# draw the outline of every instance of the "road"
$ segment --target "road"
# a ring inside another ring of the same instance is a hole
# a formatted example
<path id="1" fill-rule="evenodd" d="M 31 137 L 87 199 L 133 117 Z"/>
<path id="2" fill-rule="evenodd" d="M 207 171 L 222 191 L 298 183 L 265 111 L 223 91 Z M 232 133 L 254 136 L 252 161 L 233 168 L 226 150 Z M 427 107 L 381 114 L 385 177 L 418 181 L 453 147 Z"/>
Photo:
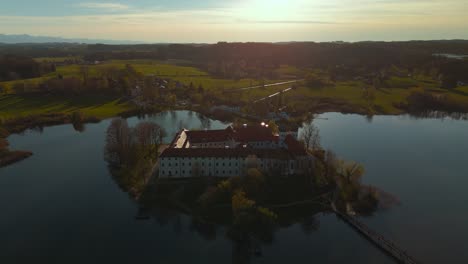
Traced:
<path id="1" fill-rule="evenodd" d="M 266 97 L 264 97 L 254 101 L 253 103 L 256 103 L 270 98 L 280 95 L 282 93 L 288 92 L 288 91 L 292 90 L 292 87 L 290 87 L 288 88 L 283 90 L 279 92 L 277 92 Z"/>
<path id="2" fill-rule="evenodd" d="M 230 90 L 228 90 L 232 92 L 237 91 L 243 91 L 252 89 L 256 89 L 265 87 L 269 87 L 282 85 L 294 83 L 301 81 L 303 81 L 303 79 L 298 79 L 300 80 L 296 80 L 281 82 L 275 83 L 262 85 L 252 86 L 243 88 L 239 88 Z"/>

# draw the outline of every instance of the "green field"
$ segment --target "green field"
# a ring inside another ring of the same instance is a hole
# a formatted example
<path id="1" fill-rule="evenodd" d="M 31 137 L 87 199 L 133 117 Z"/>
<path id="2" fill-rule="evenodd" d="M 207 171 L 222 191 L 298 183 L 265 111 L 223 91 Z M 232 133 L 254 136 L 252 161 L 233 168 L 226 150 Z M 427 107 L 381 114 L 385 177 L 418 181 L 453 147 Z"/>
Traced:
<path id="1" fill-rule="evenodd" d="M 240 101 L 249 104 L 254 101 L 290 87 L 291 84 L 247 90 L 229 93 L 218 93 L 224 90 L 234 89 L 260 85 L 258 80 L 248 79 L 236 80 L 215 78 L 206 72 L 191 66 L 186 62 L 169 62 L 149 60 L 115 60 L 95 65 L 88 66 L 90 76 L 98 76 L 108 68 L 123 68 L 128 64 L 132 65 L 137 71 L 145 75 L 152 74 L 181 82 L 187 85 L 193 83 L 196 88 L 201 84 L 206 91 L 214 91 L 225 100 Z M 130 103 L 120 102 L 119 98 L 102 96 L 65 97 L 61 96 L 16 96 L 12 94 L 0 96 L 0 118 L 8 118 L 45 113 L 61 112 L 67 113 L 79 110 L 86 115 L 96 116 L 101 118 L 113 116 L 133 108 Z M 373 89 L 374 98 L 372 102 L 375 112 L 389 114 L 399 114 L 403 112 L 394 105 L 406 102 L 406 98 L 414 91 L 425 91 L 437 94 L 443 94 L 457 101 L 468 104 L 468 86 L 451 90 L 439 89 L 439 83 L 427 76 L 403 77 L 393 76 L 386 80 L 382 89 Z M 360 80 L 325 84 L 323 88 L 307 87 L 303 84 L 298 84 L 297 88 L 285 94 L 284 97 L 288 104 L 298 106 L 298 110 L 305 110 L 309 108 L 311 103 L 324 99 L 333 100 L 338 103 L 342 102 L 360 109 L 365 109 L 369 108 L 369 103 L 363 96 L 363 87 L 369 87 Z M 318 70 L 302 69 L 283 65 L 276 70 L 277 80 L 266 80 L 265 84 L 299 78 L 308 72 L 327 80 L 327 74 Z M 57 71 L 38 78 L 0 83 L 1 86 L 8 88 L 17 82 L 29 82 L 38 83 L 50 78 L 54 78 L 58 75 L 80 77 L 80 65 L 57 66 Z M 337 111 L 341 110 L 338 104 Z"/>
<path id="2" fill-rule="evenodd" d="M 224 89 L 241 88 L 253 85 L 259 85 L 258 81 L 252 79 L 232 80 L 215 78 L 206 72 L 194 67 L 170 64 L 165 62 L 150 60 L 115 60 L 106 62 L 96 65 L 92 65 L 88 66 L 90 77 L 98 76 L 108 68 L 117 68 L 122 69 L 129 63 L 136 71 L 146 75 L 152 74 L 179 81 L 187 85 L 192 83 L 197 87 L 201 84 L 206 90 L 217 89 Z M 82 66 L 78 65 L 57 66 L 56 72 L 50 73 L 41 77 L 23 80 L 19 80 L 6 82 L 0 82 L 0 85 L 4 87 L 8 90 L 16 83 L 28 83 L 37 84 L 51 78 L 54 78 L 60 75 L 64 77 L 81 77 L 80 70 Z M 296 69 L 284 67 L 280 71 L 290 74 Z M 282 80 L 266 80 L 266 83 L 274 83 Z"/>
<path id="3" fill-rule="evenodd" d="M 80 57 L 68 56 L 70 57 L 44 57 L 34 58 L 35 61 L 40 62 L 62 62 L 66 60 L 71 60 L 80 59 Z"/>
<path id="4" fill-rule="evenodd" d="M 121 113 L 132 109 L 132 106 L 126 102 L 121 102 L 119 98 L 104 96 L 94 96 L 68 97 L 47 95 L 39 96 L 35 95 L 31 96 L 4 95 L 0 97 L 0 118 L 5 119 L 21 117 L 32 115 L 37 115 L 49 113 L 71 113 L 75 111 L 80 111 L 86 116 L 94 116 L 100 118 L 105 118 L 115 116 Z"/>
<path id="5" fill-rule="evenodd" d="M 68 97 L 47 95 L 39 96 L 35 95 L 27 96 L 16 96 L 11 93 L 11 87 L 16 83 L 31 83 L 36 84 L 59 75 L 66 77 L 81 77 L 80 65 L 57 66 L 56 72 L 48 74 L 38 78 L 5 82 L 0 82 L 1 86 L 5 87 L 10 94 L 0 96 L 0 118 L 8 118 L 19 117 L 27 115 L 33 115 L 58 112 L 68 113 L 79 110 L 86 115 L 96 116 L 101 118 L 113 116 L 132 108 L 131 103 L 119 103 L 119 98 L 96 96 Z M 98 76 L 108 68 L 123 68 L 128 64 L 132 65 L 136 71 L 146 75 L 152 74 L 179 81 L 187 85 L 191 83 L 197 88 L 201 84 L 206 91 L 220 91 L 228 89 L 242 88 L 261 84 L 260 82 L 252 79 L 233 80 L 216 78 L 197 68 L 183 65 L 151 60 L 116 60 L 94 65 L 88 66 L 90 76 Z M 231 94 L 231 96 L 240 96 L 244 102 L 252 98 L 259 98 L 288 87 L 284 85 L 260 89 L 250 90 L 247 92 Z M 289 67 L 281 67 L 280 70 L 285 74 L 292 74 L 297 73 L 297 69 Z M 265 84 L 279 82 L 283 80 L 266 80 Z M 37 60 L 48 60 L 51 58 L 40 58 Z"/>

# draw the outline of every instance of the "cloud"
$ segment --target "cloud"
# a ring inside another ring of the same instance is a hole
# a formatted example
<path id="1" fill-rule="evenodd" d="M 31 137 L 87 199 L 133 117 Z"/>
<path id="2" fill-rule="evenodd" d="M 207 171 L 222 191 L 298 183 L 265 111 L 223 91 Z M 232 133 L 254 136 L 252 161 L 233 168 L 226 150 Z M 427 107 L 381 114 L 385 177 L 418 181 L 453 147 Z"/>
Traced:
<path id="1" fill-rule="evenodd" d="M 240 19 L 236 21 L 239 23 L 254 24 L 337 24 L 338 22 L 321 21 L 315 20 L 244 20 Z"/>
<path id="2" fill-rule="evenodd" d="M 97 9 L 104 10 L 115 11 L 126 10 L 130 8 L 129 6 L 123 4 L 117 3 L 103 3 L 89 2 L 85 2 L 83 3 L 79 3 L 78 6 L 80 7 L 92 9 Z"/>

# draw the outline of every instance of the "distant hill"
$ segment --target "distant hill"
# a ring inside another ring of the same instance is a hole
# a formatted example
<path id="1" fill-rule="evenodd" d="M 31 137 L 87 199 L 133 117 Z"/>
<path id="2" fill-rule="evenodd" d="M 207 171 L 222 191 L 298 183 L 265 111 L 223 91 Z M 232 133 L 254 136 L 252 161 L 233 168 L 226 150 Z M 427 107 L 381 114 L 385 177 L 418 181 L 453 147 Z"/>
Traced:
<path id="1" fill-rule="evenodd" d="M 27 43 L 73 43 L 94 44 L 98 44 L 96 43 L 103 44 L 144 44 L 144 42 L 138 41 L 116 40 L 91 39 L 71 39 L 58 37 L 42 36 L 33 36 L 25 34 L 19 35 L 12 35 L 0 34 L 0 43 L 10 44 Z"/>

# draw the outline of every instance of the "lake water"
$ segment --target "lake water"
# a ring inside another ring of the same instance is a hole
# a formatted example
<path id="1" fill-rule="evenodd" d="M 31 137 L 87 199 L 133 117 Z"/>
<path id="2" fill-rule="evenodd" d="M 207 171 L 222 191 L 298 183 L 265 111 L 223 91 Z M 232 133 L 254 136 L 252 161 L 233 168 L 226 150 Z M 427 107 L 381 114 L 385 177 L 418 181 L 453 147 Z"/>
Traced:
<path id="1" fill-rule="evenodd" d="M 31 150 L 35 153 L 31 158 L 0 170 L 0 263 L 132 263 L 136 261 L 158 263 L 244 263 L 222 227 L 217 228 L 212 236 L 204 236 L 197 232 L 189 216 L 160 214 L 147 221 L 135 220 L 139 206 L 114 182 L 103 159 L 105 132 L 111 121 L 107 120 L 97 124 L 88 124 L 84 133 L 75 132 L 70 124 L 45 128 L 43 133 L 27 132 L 23 135 L 12 135 L 9 139 L 13 149 Z M 468 253 L 465 240 L 468 236 L 468 194 L 467 189 L 468 181 L 468 122 L 448 119 L 415 119 L 405 116 L 375 116 L 371 123 L 364 116 L 329 113 L 315 121 L 321 131 L 322 145 L 335 151 L 340 157 L 362 163 L 366 169 L 365 182 L 376 186 L 398 197 L 402 205 L 379 211 L 374 216 L 362 219 L 373 228 L 395 241 L 423 263 L 468 263 Z M 333 215 L 328 214 L 317 217 L 319 228 L 306 233 L 299 223 L 277 231 L 271 244 L 262 246 L 262 257 L 251 257 L 250 263 L 394 263 L 391 259 Z M 186 111 L 159 114 L 149 118 L 167 129 L 169 140 L 182 124 L 190 128 L 208 127 L 213 129 L 226 127 L 222 122 L 207 119 Z M 130 118 L 128 124 L 133 125 L 141 120 Z"/>

